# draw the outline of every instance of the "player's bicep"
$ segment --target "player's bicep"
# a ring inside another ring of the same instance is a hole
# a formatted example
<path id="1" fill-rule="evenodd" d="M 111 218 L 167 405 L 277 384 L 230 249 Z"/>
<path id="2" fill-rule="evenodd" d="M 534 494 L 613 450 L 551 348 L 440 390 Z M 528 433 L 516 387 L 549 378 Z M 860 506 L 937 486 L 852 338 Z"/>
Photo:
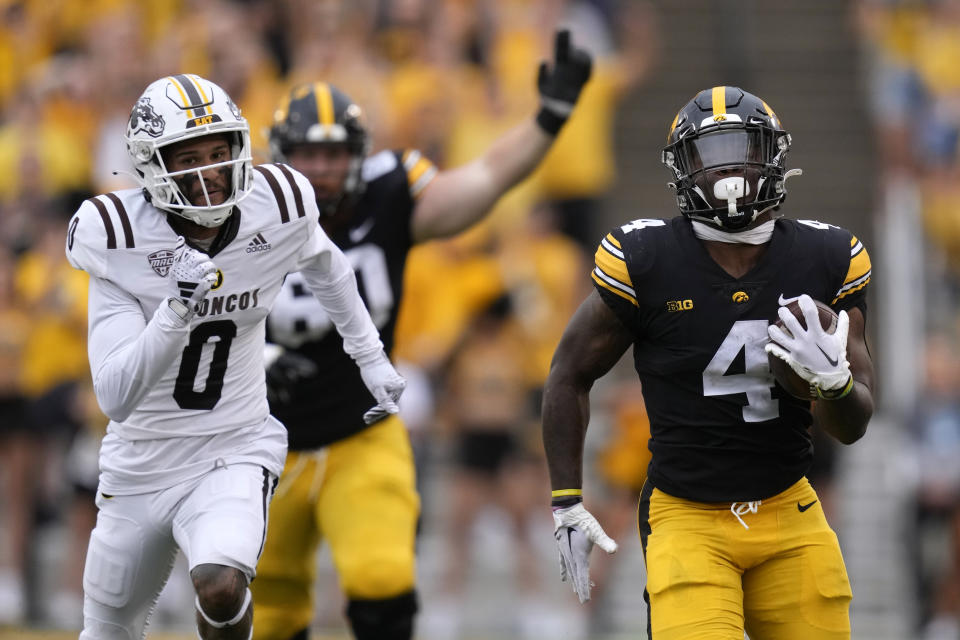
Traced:
<path id="1" fill-rule="evenodd" d="M 865 328 L 865 316 L 859 307 L 854 307 L 847 311 L 849 318 L 849 328 L 847 344 L 847 358 L 850 364 L 851 373 L 856 381 L 872 390 L 874 385 L 874 368 L 871 355 L 866 341 Z"/>
<path id="2" fill-rule="evenodd" d="M 633 342 L 633 335 L 595 290 L 593 291 L 578 308 L 565 330 L 555 353 L 551 366 L 551 377 L 565 380 L 581 388 L 588 388 L 611 369 Z"/>

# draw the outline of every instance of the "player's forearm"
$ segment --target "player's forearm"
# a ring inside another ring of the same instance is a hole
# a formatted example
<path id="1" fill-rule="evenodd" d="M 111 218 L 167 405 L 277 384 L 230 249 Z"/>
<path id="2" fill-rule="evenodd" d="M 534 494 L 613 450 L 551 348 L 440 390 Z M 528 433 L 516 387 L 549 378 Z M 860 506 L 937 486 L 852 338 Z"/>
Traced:
<path id="1" fill-rule="evenodd" d="M 442 172 L 425 191 L 414 215 L 413 230 L 415 240 L 419 242 L 433 238 L 452 236 L 466 229 L 483 218 L 506 192 L 531 174 L 550 148 L 554 137 L 544 132 L 531 117 L 513 128 L 494 142 L 483 156 L 462 167 Z"/>
<path id="2" fill-rule="evenodd" d="M 99 404 L 105 415 L 117 422 L 126 420 L 173 364 L 187 343 L 190 326 L 179 318 L 167 304 L 163 303 L 158 308 L 150 322 L 137 333 L 126 331 L 117 323 L 92 327 L 89 342 L 89 352 L 95 393 Z"/>
<path id="3" fill-rule="evenodd" d="M 817 400 L 814 409 L 818 423 L 825 431 L 844 444 L 851 444 L 859 439 L 864 435 L 873 412 L 874 404 L 871 390 L 865 384 L 854 381 L 854 387 L 848 395 L 838 400 Z"/>
<path id="4" fill-rule="evenodd" d="M 545 132 L 536 122 L 534 118 L 528 118 L 497 139 L 482 157 L 481 161 L 489 173 L 495 189 L 501 194 L 530 175 L 547 153 L 556 137 Z"/>
<path id="5" fill-rule="evenodd" d="M 373 323 L 358 291 L 355 274 L 348 261 L 339 249 L 334 248 L 329 255 L 329 263 L 312 268 L 305 268 L 301 272 L 309 288 L 317 298 L 343 338 L 344 350 L 356 361 L 381 353 L 383 347 L 377 328 Z"/>
<path id="6" fill-rule="evenodd" d="M 589 418 L 589 390 L 569 380 L 562 379 L 552 372 L 545 385 L 542 410 L 543 430 L 543 438 L 551 484 L 553 490 L 582 488 L 582 464 L 584 440 Z"/>

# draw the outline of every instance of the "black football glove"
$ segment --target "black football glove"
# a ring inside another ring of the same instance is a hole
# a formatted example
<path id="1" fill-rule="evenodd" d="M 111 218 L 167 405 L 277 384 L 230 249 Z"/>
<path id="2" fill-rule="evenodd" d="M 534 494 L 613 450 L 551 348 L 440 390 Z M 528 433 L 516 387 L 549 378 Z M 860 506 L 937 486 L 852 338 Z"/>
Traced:
<path id="1" fill-rule="evenodd" d="M 314 378 L 319 372 L 318 365 L 308 358 L 292 351 L 284 351 L 266 370 L 267 397 L 271 408 L 289 406 L 294 396 L 295 388 L 304 382 Z"/>
<path id="2" fill-rule="evenodd" d="M 541 107 L 536 120 L 543 130 L 552 135 L 556 135 L 569 117 L 584 85 L 589 80 L 592 66 L 591 56 L 587 51 L 572 46 L 569 30 L 561 30 L 556 33 L 553 68 L 549 69 L 546 61 L 542 62 L 539 68 L 537 83 L 540 99 Z"/>

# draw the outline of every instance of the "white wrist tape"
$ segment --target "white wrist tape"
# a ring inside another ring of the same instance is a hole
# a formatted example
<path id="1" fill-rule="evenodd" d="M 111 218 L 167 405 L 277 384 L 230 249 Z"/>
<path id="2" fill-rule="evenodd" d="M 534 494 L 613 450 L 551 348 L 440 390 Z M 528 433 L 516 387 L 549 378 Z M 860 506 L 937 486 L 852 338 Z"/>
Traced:
<path id="1" fill-rule="evenodd" d="M 208 624 L 213 627 L 219 629 L 230 626 L 233 626 L 240 622 L 250 605 L 252 599 L 252 595 L 248 587 L 245 591 L 245 595 L 243 603 L 238 613 L 230 620 L 223 622 L 216 621 L 210 618 L 203 609 L 199 600 L 199 595 L 195 599 L 195 606 L 201 615 Z"/>

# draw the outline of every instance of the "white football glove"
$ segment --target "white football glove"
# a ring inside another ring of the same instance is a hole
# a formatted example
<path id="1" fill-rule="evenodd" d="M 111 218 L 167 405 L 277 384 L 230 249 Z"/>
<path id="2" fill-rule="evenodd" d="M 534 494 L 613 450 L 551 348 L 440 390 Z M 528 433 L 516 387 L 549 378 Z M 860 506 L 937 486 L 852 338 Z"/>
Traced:
<path id="1" fill-rule="evenodd" d="M 186 245 L 183 236 L 179 236 L 174 251 L 174 260 L 168 275 L 171 290 L 170 305 L 183 320 L 187 320 L 195 313 L 197 305 L 202 301 L 210 290 L 217 282 L 217 268 L 207 255 Z"/>
<path id="2" fill-rule="evenodd" d="M 397 403 L 406 385 L 405 379 L 397 372 L 384 352 L 381 350 L 371 356 L 362 357 L 357 360 L 357 364 L 360 369 L 361 376 L 366 386 L 378 403 L 364 414 L 363 418 L 366 424 L 371 424 L 384 418 L 388 415 L 398 413 L 399 408 Z"/>
<path id="3" fill-rule="evenodd" d="M 817 389 L 829 391 L 841 389 L 849 382 L 851 375 L 846 355 L 846 349 L 849 326 L 849 317 L 846 311 L 840 310 L 835 333 L 827 333 L 821 326 L 818 309 L 810 296 L 805 294 L 797 300 L 804 317 L 807 329 L 803 328 L 791 311 L 784 306 L 779 307 L 778 314 L 787 332 L 774 324 L 768 325 L 768 334 L 771 340 L 765 347 L 766 352 L 783 360 L 801 377 Z"/>
<path id="4" fill-rule="evenodd" d="M 559 550 L 559 557 L 562 582 L 569 579 L 581 604 L 589 600 L 592 583 L 589 576 L 589 555 L 594 543 L 609 554 L 615 553 L 618 547 L 617 543 L 606 534 L 597 520 L 584 507 L 582 502 L 569 507 L 554 508 L 553 515 L 555 526 L 555 537 Z"/>

